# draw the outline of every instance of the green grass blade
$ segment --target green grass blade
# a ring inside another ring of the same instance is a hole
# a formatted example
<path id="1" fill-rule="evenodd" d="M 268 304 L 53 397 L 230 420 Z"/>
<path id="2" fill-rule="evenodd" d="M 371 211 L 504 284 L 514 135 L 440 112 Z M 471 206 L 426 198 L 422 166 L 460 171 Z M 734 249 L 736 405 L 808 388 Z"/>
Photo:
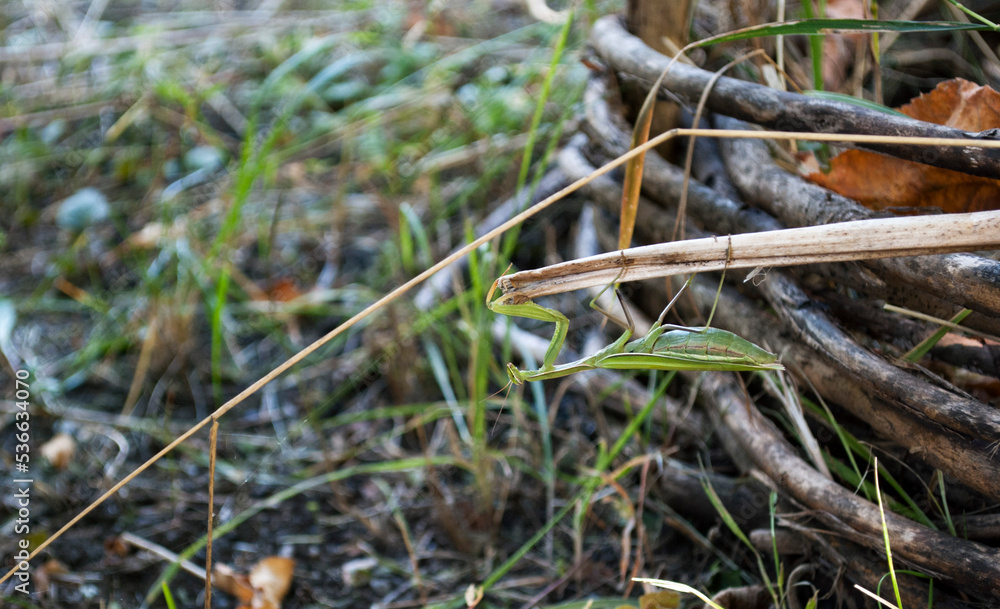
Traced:
<path id="1" fill-rule="evenodd" d="M 761 577 L 766 588 L 770 594 L 776 607 L 780 605 L 780 597 L 779 593 L 772 584 L 765 568 L 763 560 L 760 554 L 736 522 L 712 486 L 703 466 L 703 474 L 701 481 L 702 487 L 716 511 L 720 516 L 727 527 L 751 552 L 755 557 Z M 780 568 L 775 575 L 780 577 Z"/>
<path id="2" fill-rule="evenodd" d="M 955 0 L 946 0 L 951 4 L 971 17 L 988 26 L 993 30 L 1000 30 L 1000 26 L 968 8 Z"/>
<path id="3" fill-rule="evenodd" d="M 785 598 L 783 587 L 782 567 L 777 545 L 776 528 L 776 507 L 778 496 L 776 492 L 772 491 L 769 496 L 769 521 L 772 544 L 772 551 L 778 589 L 778 594 L 779 598 Z"/>
<path id="4" fill-rule="evenodd" d="M 874 463 L 875 463 L 875 478 L 876 494 L 878 498 L 878 504 L 882 525 L 882 530 L 887 557 L 887 561 L 888 565 L 896 601 L 896 606 L 902 608 L 903 606 L 892 559 L 890 542 L 881 493 L 879 488 L 878 461 L 876 456 Z"/>
<path id="5" fill-rule="evenodd" d="M 213 541 L 233 530 L 250 518 L 267 509 L 273 509 L 285 501 L 313 488 L 349 478 L 353 476 L 380 473 L 397 473 L 403 471 L 421 470 L 429 466 L 450 466 L 459 464 L 453 456 L 438 456 L 434 457 L 417 457 L 393 461 L 364 464 L 340 469 L 299 482 L 254 504 L 228 521 L 213 529 Z M 177 572 L 180 562 L 190 559 L 207 544 L 207 534 L 179 553 L 177 561 L 168 566 L 147 593 L 145 603 L 150 604 L 155 600 L 159 592 L 172 578 Z"/>
<path id="6" fill-rule="evenodd" d="M 822 69 L 822 54 L 823 38 L 819 36 L 810 36 L 809 41 L 814 83 L 814 88 L 821 91 L 824 89 L 824 85 Z M 825 17 L 825 2 L 819 1 L 818 14 L 814 12 L 811 0 L 806 0 L 802 6 L 807 18 L 812 19 Z"/>
<path id="7" fill-rule="evenodd" d="M 542 440 L 543 456 L 543 475 L 546 485 L 546 493 L 548 509 L 551 513 L 552 505 L 554 507 L 556 474 L 551 431 L 548 418 L 548 406 L 544 391 L 544 385 L 540 383 L 531 383 L 529 389 L 532 393 L 532 400 L 539 427 L 539 434 Z M 537 363 L 530 352 L 524 351 L 525 364 L 532 368 L 536 367 Z"/>
<path id="8" fill-rule="evenodd" d="M 803 399 L 803 405 L 811 409 L 814 414 L 822 419 L 832 426 L 850 463 L 850 468 L 824 451 L 825 461 L 832 471 L 849 483 L 862 489 L 865 493 L 867 498 L 871 501 L 873 491 L 870 487 L 870 483 L 863 483 L 863 477 L 854 455 L 862 457 L 866 462 L 870 462 L 872 458 L 871 451 L 846 430 L 842 428 L 824 402 L 822 409 L 811 401 Z M 892 509 L 922 523 L 932 529 L 938 528 L 888 471 L 881 467 L 880 474 L 900 496 L 903 502 L 910 509 L 906 510 L 894 503 Z"/>
<path id="9" fill-rule="evenodd" d="M 782 35 L 809 35 L 860 32 L 892 32 L 909 33 L 924 32 L 975 31 L 990 31 L 995 28 L 985 25 L 946 21 L 932 22 L 904 21 L 875 21 L 859 19 L 806 19 L 795 21 L 789 21 L 782 23 L 771 23 L 745 28 L 699 41 L 690 46 L 701 47 L 739 40 Z"/>
<path id="10" fill-rule="evenodd" d="M 571 10 L 567 16 L 557 39 L 550 62 L 548 72 L 543 82 L 531 121 L 518 175 L 515 192 L 520 194 L 526 185 L 534 147 L 540 131 L 540 127 L 546 105 L 550 97 L 552 86 L 559 64 L 562 59 L 567 47 L 576 11 Z M 520 227 L 516 227 L 505 235 L 499 250 L 509 254 L 515 249 Z M 535 182 L 541 177 L 544 167 L 539 167 Z M 532 193 L 527 193 L 525 197 L 526 201 L 530 200 Z"/>
<path id="11" fill-rule="evenodd" d="M 421 341 L 434 377 L 444 397 L 452 416 L 453 421 L 461 439 L 467 444 L 471 445 L 473 440 L 463 415 L 459 407 L 457 398 L 449 377 L 447 365 L 438 348 L 430 339 L 424 337 Z"/>
<path id="12" fill-rule="evenodd" d="M 937 475 L 939 486 L 939 490 L 941 498 L 941 502 L 946 524 L 951 535 L 958 537 L 957 531 L 952 518 L 947 500 L 943 474 L 939 469 Z"/>
<path id="13" fill-rule="evenodd" d="M 574 12 L 571 10 L 559 34 L 546 77 L 543 83 L 531 122 L 524 154 L 519 172 L 516 191 L 520 191 L 526 184 L 534 145 L 537 138 L 545 106 L 549 98 L 552 84 L 559 64 L 565 51 L 574 19 Z"/>
<path id="14" fill-rule="evenodd" d="M 942 326 L 931 335 L 922 341 L 903 356 L 904 361 L 916 362 L 920 359 L 942 339 L 947 334 L 952 331 L 950 327 L 946 326 Z M 948 321 L 953 324 L 957 324 L 964 320 L 972 311 L 969 309 L 963 309 L 954 316 Z"/>
<path id="15" fill-rule="evenodd" d="M 404 214 L 401 206 L 399 214 L 399 240 L 398 249 L 400 262 L 404 271 L 409 274 L 416 274 L 416 269 L 413 236 L 409 226 L 408 214 Z"/>
<path id="16" fill-rule="evenodd" d="M 176 604 L 168 587 L 166 582 L 162 582 L 162 591 L 166 605 L 167 605 L 168 609 L 176 609 Z"/>
<path id="17" fill-rule="evenodd" d="M 407 203 L 402 203 L 399 208 L 401 219 L 405 217 L 407 228 L 411 233 L 408 237 L 412 242 L 415 238 L 417 248 L 416 251 L 416 256 L 419 261 L 421 271 L 433 265 L 433 251 L 431 247 L 429 238 L 419 215 L 415 209 Z M 402 232 L 403 226 L 401 221 L 400 231 L 401 233 L 400 238 L 403 239 Z"/>
<path id="18" fill-rule="evenodd" d="M 211 329 L 211 346 L 210 350 L 211 362 L 211 379 L 213 394 L 216 404 L 221 404 L 225 401 L 223 397 L 221 383 L 222 347 L 222 318 L 225 307 L 230 277 L 228 263 L 220 274 L 216 288 L 215 297 L 210 309 Z"/>
<path id="19" fill-rule="evenodd" d="M 701 484 L 706 495 L 728 529 L 745 545 L 754 553 L 758 553 L 756 549 L 748 538 L 740 528 L 709 481 L 707 472 L 703 470 L 701 478 Z"/>
<path id="20" fill-rule="evenodd" d="M 840 102 L 896 116 L 909 118 L 905 114 L 894 109 L 872 101 L 836 92 L 815 90 L 807 90 L 802 93 L 808 96 L 823 100 Z"/>

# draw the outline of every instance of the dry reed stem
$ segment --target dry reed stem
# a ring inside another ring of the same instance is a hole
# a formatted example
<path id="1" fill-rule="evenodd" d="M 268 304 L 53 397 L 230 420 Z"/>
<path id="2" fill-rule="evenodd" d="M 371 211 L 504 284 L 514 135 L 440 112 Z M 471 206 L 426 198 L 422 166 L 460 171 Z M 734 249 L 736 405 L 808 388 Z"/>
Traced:
<path id="1" fill-rule="evenodd" d="M 214 515 L 214 498 L 215 476 L 217 449 L 217 439 L 219 424 L 218 420 L 213 420 L 210 430 L 208 504 L 206 556 L 205 571 L 205 600 L 204 605 L 205 609 L 211 609 L 212 587 L 212 562 Z"/>
<path id="2" fill-rule="evenodd" d="M 725 268 L 758 268 L 947 253 L 1000 248 L 1000 211 L 864 220 L 774 231 L 733 235 L 727 239 L 713 237 L 643 246 L 560 263 L 539 269 L 523 271 L 503 277 L 499 284 L 505 295 L 517 295 L 519 300 L 608 284 L 617 281 L 626 282 L 688 273 L 721 270 Z M 730 242 L 732 247 L 729 263 L 726 258 Z"/>

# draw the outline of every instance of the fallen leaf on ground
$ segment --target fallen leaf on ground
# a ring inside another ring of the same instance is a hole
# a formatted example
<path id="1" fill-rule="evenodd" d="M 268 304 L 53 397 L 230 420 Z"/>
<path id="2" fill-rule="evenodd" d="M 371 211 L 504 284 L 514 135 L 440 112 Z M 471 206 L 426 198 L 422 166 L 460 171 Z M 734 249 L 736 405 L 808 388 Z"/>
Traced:
<path id="1" fill-rule="evenodd" d="M 725 607 L 728 609 L 765 609 L 771 606 L 771 597 L 764 586 L 758 585 L 735 588 L 730 588 L 722 591 L 715 595 L 712 600 L 717 604 Z"/>
<path id="2" fill-rule="evenodd" d="M 130 545 L 126 544 L 118 535 L 104 540 L 104 548 L 106 555 L 116 558 L 121 558 L 127 556 L 130 550 Z"/>
<path id="3" fill-rule="evenodd" d="M 280 278 L 271 282 L 267 290 L 268 299 L 275 302 L 289 302 L 300 297 L 303 293 L 297 286 L 294 280 L 287 278 Z"/>
<path id="4" fill-rule="evenodd" d="M 251 602 L 254 593 L 247 576 L 243 574 L 237 573 L 229 566 L 218 562 L 213 568 L 212 582 L 213 586 L 237 598 L 243 603 L 247 603 Z"/>
<path id="5" fill-rule="evenodd" d="M 33 571 L 34 587 L 34 591 L 40 594 L 46 594 L 50 587 L 53 576 L 69 573 L 68 568 L 62 563 L 55 559 L 50 559 Z"/>
<path id="6" fill-rule="evenodd" d="M 250 604 L 253 609 L 280 609 L 282 600 L 290 588 L 295 566 L 294 559 L 272 556 L 259 561 L 249 572 L 249 582 L 253 590 L 253 597 Z"/>
<path id="7" fill-rule="evenodd" d="M 860 150 L 847 150 L 832 160 L 830 173 L 812 173 L 807 178 L 826 188 L 856 200 L 873 210 L 891 207 L 936 207 L 948 213 L 957 213 L 1000 209 L 1000 180 L 990 179 Z M 939 84 L 933 91 L 922 95 L 898 110 L 916 119 L 974 132 L 983 131 L 1000 127 L 1000 92 L 960 79 L 954 79 Z M 927 154 L 935 154 L 929 148 Z"/>
<path id="8" fill-rule="evenodd" d="M 61 470 L 68 466 L 75 453 L 76 445 L 75 440 L 69 435 L 64 433 L 60 433 L 41 446 L 40 451 L 42 456 L 57 470 Z"/>

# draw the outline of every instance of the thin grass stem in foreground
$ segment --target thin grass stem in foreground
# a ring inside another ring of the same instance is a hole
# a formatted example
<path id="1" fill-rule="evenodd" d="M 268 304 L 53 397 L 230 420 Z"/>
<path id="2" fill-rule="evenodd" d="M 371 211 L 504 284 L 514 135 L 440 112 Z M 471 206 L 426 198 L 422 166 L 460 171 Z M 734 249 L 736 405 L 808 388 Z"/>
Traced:
<path id="1" fill-rule="evenodd" d="M 858 134 L 812 134 L 797 132 L 752 132 L 737 130 L 675 129 L 664 133 L 597 169 L 594 173 L 571 184 L 519 214 L 460 249 L 452 253 L 433 266 L 390 292 L 336 328 L 307 346 L 226 402 L 215 411 L 176 438 L 159 452 L 119 481 L 34 549 L 26 561 L 34 558 L 105 501 L 164 456 L 168 454 L 213 420 L 220 418 L 253 394 L 333 339 L 472 251 L 547 208 L 597 178 L 610 172 L 636 156 L 678 136 L 695 135 L 702 137 L 723 137 L 790 140 L 807 139 L 825 141 L 868 143 L 904 143 L 942 146 L 1000 148 L 1000 141 L 977 140 L 973 143 L 963 139 L 939 138 L 899 138 Z M 0 583 L 7 581 L 20 568 L 16 565 L 0 578 Z"/>

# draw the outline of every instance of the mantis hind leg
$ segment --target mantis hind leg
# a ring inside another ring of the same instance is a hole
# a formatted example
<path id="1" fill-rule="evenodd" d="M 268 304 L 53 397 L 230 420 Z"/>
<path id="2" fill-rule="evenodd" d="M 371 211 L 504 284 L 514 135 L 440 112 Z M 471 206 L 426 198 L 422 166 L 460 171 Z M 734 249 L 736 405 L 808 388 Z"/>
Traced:
<path id="1" fill-rule="evenodd" d="M 725 263 L 717 290 L 715 299 L 707 321 L 706 322 L 706 328 L 711 326 L 711 322 L 714 316 L 725 280 L 726 272 L 732 259 L 732 240 L 730 235 L 728 239 L 728 244 Z"/>
<path id="2" fill-rule="evenodd" d="M 674 305 L 686 288 L 688 288 L 694 279 L 694 274 L 685 282 L 678 292 L 671 300 L 658 318 L 658 322 L 665 328 L 695 332 L 703 332 L 710 327 L 719 301 L 727 270 L 732 258 L 732 241 L 730 235 L 729 239 L 724 267 L 710 313 L 704 327 L 697 329 L 690 327 L 671 324 L 663 324 L 665 317 Z"/>
<path id="3" fill-rule="evenodd" d="M 621 293 L 617 287 L 617 283 L 624 273 L 625 269 L 624 256 L 622 252 L 622 267 L 619 271 L 614 280 L 607 285 L 590 301 L 589 306 L 600 313 L 613 322 L 626 330 L 630 335 L 634 333 L 635 329 L 635 325 L 627 306 Z M 626 318 L 624 322 L 616 316 L 611 311 L 600 306 L 597 302 L 600 298 L 608 289 L 612 287 Z"/>
<path id="4" fill-rule="evenodd" d="M 682 286 L 669 302 L 656 321 L 663 327 L 675 327 L 671 324 L 662 324 L 667 314 L 673 307 L 684 291 L 684 290 L 688 288 L 694 279 L 694 275 L 692 275 Z M 675 326 L 678 328 L 685 328 L 685 326 Z"/>

